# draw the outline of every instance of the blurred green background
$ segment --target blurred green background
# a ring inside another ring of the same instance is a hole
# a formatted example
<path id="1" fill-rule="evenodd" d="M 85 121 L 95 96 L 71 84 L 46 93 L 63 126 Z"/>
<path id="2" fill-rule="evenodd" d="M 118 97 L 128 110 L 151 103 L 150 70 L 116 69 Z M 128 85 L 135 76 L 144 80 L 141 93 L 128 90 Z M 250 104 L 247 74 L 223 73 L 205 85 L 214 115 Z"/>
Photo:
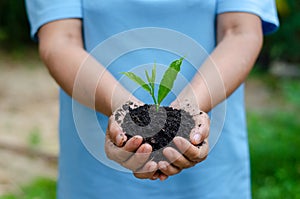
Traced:
<path id="1" fill-rule="evenodd" d="M 275 33 L 265 37 L 265 43 L 257 63 L 248 80 L 246 86 L 251 94 L 247 99 L 247 108 L 249 137 L 251 156 L 252 190 L 254 199 L 279 199 L 283 198 L 288 199 L 300 199 L 300 153 L 298 152 L 300 145 L 300 71 L 300 2 L 296 0 L 277 0 L 278 11 L 281 25 L 279 30 Z M 31 66 L 33 62 L 28 62 L 28 56 L 32 59 L 36 60 L 35 64 L 40 61 L 36 55 L 37 47 L 29 38 L 29 25 L 26 16 L 24 1 L 20 0 L 0 0 L 0 59 L 7 60 L 12 60 L 16 59 L 18 63 L 26 63 L 28 70 L 36 70 L 36 68 Z M 26 199 L 41 198 L 46 199 L 55 198 L 55 188 L 56 184 L 55 179 L 42 176 L 30 182 L 20 185 L 19 191 L 5 194 L 0 199 Z M 28 145 L 34 148 L 38 145 L 42 138 L 39 131 L 37 127 L 29 136 Z M 3 70 L 13 66 L 3 61 L 0 69 Z M 260 95 L 258 91 L 263 91 Z"/>

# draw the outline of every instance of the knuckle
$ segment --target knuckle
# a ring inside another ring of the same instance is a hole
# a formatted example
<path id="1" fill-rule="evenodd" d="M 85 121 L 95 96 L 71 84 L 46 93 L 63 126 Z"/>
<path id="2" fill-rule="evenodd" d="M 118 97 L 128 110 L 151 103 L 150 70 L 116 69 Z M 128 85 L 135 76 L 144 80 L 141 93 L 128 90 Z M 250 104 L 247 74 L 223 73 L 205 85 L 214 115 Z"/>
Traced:
<path id="1" fill-rule="evenodd" d="M 172 163 L 181 163 L 183 158 L 182 154 L 178 152 L 174 153 L 173 153 L 172 157 L 169 158 L 169 161 Z"/>
<path id="2" fill-rule="evenodd" d="M 135 171 L 130 167 L 131 166 L 126 163 L 128 162 L 121 162 L 123 161 L 119 162 L 118 163 L 125 168 L 130 170 L 133 171 Z"/>
<path id="3" fill-rule="evenodd" d="M 191 163 L 187 161 L 185 161 L 181 168 L 183 169 L 191 167 Z"/>
<path id="4" fill-rule="evenodd" d="M 195 162 L 199 162 L 201 159 L 200 155 L 202 154 L 198 153 L 194 153 L 190 156 L 191 160 L 191 161 Z"/>
<path id="5" fill-rule="evenodd" d="M 198 163 L 203 161 L 207 158 L 207 154 L 205 155 L 199 156 L 198 160 L 194 162 Z"/>
<path id="6" fill-rule="evenodd" d="M 106 154 L 108 158 L 108 159 L 116 161 L 116 159 L 114 155 L 108 150 L 106 150 Z"/>
<path id="7" fill-rule="evenodd" d="M 120 161 L 119 164 L 124 167 L 134 172 L 136 171 L 135 167 L 132 165 L 130 161 Z"/>
<path id="8" fill-rule="evenodd" d="M 180 156 L 172 163 L 176 165 L 177 168 L 178 166 L 178 169 L 182 169 L 189 168 L 190 166 L 190 164 L 188 160 L 182 155 Z"/>
<path id="9" fill-rule="evenodd" d="M 133 175 L 137 178 L 143 179 L 143 176 L 139 173 L 133 172 Z"/>
<path id="10" fill-rule="evenodd" d="M 201 157 L 201 151 L 202 150 L 198 149 L 196 150 L 195 150 L 189 154 L 189 160 L 193 162 L 197 162 L 201 159 L 200 155 Z"/>
<path id="11" fill-rule="evenodd" d="M 196 162 L 200 162 L 206 159 L 208 155 L 208 146 L 206 143 L 204 146 L 200 148 L 197 156 L 195 158 L 194 156 L 194 161 Z"/>
<path id="12" fill-rule="evenodd" d="M 143 156 L 137 155 L 135 159 L 134 157 L 134 161 L 137 168 L 138 168 L 144 165 L 147 160 L 147 157 Z"/>
<path id="13" fill-rule="evenodd" d="M 106 141 L 105 148 L 105 152 L 107 157 L 111 160 L 113 160 L 112 149 L 113 146 L 112 145 L 114 144 L 108 141 Z"/>
<path id="14" fill-rule="evenodd" d="M 141 173 L 143 172 L 138 172 L 140 169 L 145 163 L 145 161 L 141 159 L 137 159 L 134 157 L 131 158 L 127 161 L 123 162 L 124 165 L 121 166 L 123 166 L 127 168 L 128 168 L 136 173 Z"/>
<path id="15" fill-rule="evenodd" d="M 133 175 L 137 178 L 141 179 L 145 179 L 149 178 L 145 173 L 135 172 L 133 172 Z"/>
<path id="16" fill-rule="evenodd" d="M 173 166 L 170 166 L 169 172 L 167 174 L 168 176 L 172 176 L 177 174 L 181 172 L 182 169 L 180 168 L 170 168 Z"/>

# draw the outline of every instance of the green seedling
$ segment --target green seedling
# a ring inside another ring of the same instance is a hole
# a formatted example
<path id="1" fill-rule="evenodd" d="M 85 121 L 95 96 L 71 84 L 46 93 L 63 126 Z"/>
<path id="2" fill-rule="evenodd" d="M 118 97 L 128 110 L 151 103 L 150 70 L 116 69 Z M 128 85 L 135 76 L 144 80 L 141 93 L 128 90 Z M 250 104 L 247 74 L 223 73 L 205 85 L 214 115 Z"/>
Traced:
<path id="1" fill-rule="evenodd" d="M 148 82 L 147 84 L 143 79 L 132 72 L 122 72 L 122 74 L 126 75 L 128 78 L 135 82 L 139 85 L 145 90 L 150 93 L 151 96 L 155 105 L 156 105 L 156 110 L 158 110 L 160 105 L 165 98 L 169 93 L 173 87 L 175 81 L 177 76 L 180 71 L 180 69 L 182 62 L 184 58 L 180 58 L 180 59 L 173 61 L 165 72 L 161 81 L 159 85 L 159 87 L 157 97 L 155 95 L 155 90 L 156 70 L 156 63 L 154 63 L 151 76 L 149 74 L 147 70 L 145 70 L 145 74 Z"/>

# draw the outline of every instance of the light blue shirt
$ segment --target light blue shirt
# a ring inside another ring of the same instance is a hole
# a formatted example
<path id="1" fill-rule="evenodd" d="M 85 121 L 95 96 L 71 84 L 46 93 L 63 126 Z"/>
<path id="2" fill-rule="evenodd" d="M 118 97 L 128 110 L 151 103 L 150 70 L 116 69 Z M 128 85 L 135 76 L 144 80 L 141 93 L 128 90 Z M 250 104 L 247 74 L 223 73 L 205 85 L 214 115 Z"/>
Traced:
<path id="1" fill-rule="evenodd" d="M 157 62 L 162 65 L 168 65 L 171 61 L 180 56 L 186 56 L 181 75 L 182 79 L 178 85 L 178 91 L 187 84 L 203 61 L 216 45 L 215 37 L 216 33 L 216 16 L 221 13 L 228 12 L 248 12 L 259 16 L 262 20 L 263 29 L 264 33 L 270 33 L 276 30 L 278 22 L 274 0 L 255 1 L 251 0 L 212 0 L 208 1 L 192 0 L 119 0 L 94 1 L 82 0 L 53 0 L 49 1 L 41 0 L 27 0 L 26 4 L 31 25 L 31 36 L 36 39 L 36 33 L 43 24 L 55 20 L 69 18 L 82 18 L 85 48 L 118 79 L 141 100 L 148 102 L 150 98 L 145 95 L 141 89 L 137 89 L 123 79 L 119 72 L 139 69 L 133 68 L 139 66 L 149 67 L 149 63 Z M 251 198 L 249 155 L 244 104 L 244 89 L 243 84 L 225 101 L 211 112 L 212 126 L 211 139 L 213 144 L 207 159 L 193 168 L 187 169 L 163 182 L 137 179 L 131 174 L 106 158 L 103 149 L 103 137 L 107 124 L 107 118 L 77 103 L 62 91 L 60 93 L 60 150 L 58 188 L 57 193 L 59 199 L 89 199 L 144 198 L 172 199 L 187 198 L 228 198 L 232 199 Z M 165 101 L 166 105 L 174 99 L 173 94 Z M 198 49 L 200 54 L 194 54 Z"/>

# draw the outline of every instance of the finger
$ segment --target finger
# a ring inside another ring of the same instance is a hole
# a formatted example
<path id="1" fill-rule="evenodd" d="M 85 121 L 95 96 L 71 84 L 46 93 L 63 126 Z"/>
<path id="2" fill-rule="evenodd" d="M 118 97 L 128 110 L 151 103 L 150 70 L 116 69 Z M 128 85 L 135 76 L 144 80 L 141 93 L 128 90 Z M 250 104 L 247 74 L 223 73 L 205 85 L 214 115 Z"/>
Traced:
<path id="1" fill-rule="evenodd" d="M 180 152 L 184 154 L 185 157 L 189 160 L 197 163 L 203 161 L 207 157 L 209 150 L 208 139 L 205 139 L 201 145 L 202 146 L 195 146 L 185 139 L 180 137 L 175 137 L 173 140 L 176 146 Z"/>
<path id="2" fill-rule="evenodd" d="M 156 180 L 158 178 L 159 174 L 156 174 L 158 167 L 157 163 L 153 161 L 150 161 L 146 163 L 142 168 L 135 172 L 134 171 L 134 176 L 141 179 L 149 179 Z"/>
<path id="3" fill-rule="evenodd" d="M 130 152 L 135 152 L 142 143 L 143 142 L 143 138 L 141 136 L 137 135 L 138 136 L 135 136 L 129 139 L 122 148 L 123 148 L 123 150 Z"/>
<path id="4" fill-rule="evenodd" d="M 106 134 L 108 134 L 111 140 L 115 145 L 119 146 L 123 146 L 123 144 L 127 141 L 127 137 L 124 132 L 123 132 L 121 128 L 114 119 L 114 116 L 112 116 L 109 118 L 109 122 Z"/>
<path id="5" fill-rule="evenodd" d="M 194 116 L 193 117 L 193 118 L 195 122 L 195 126 L 192 130 L 190 134 L 190 139 L 191 143 L 195 145 L 199 145 L 205 139 L 209 136 L 210 125 L 210 121 L 206 113 L 202 112 L 199 112 L 201 113 Z"/>
<path id="6" fill-rule="evenodd" d="M 160 170 L 157 170 L 152 177 L 151 180 L 157 180 L 160 176 L 162 174 Z"/>
<path id="7" fill-rule="evenodd" d="M 123 150 L 124 149 L 117 146 L 108 138 L 106 138 L 105 149 L 106 154 L 108 158 L 119 163 L 120 164 L 127 159 L 132 155 L 132 152 L 130 152 Z"/>
<path id="8" fill-rule="evenodd" d="M 153 175 L 148 179 L 153 180 L 157 180 L 159 177 L 161 173 L 158 169 L 158 165 L 157 168 Z M 156 164 L 157 164 L 157 163 L 156 162 Z"/>
<path id="9" fill-rule="evenodd" d="M 123 166 L 135 172 L 136 171 L 142 167 L 147 161 L 152 151 L 152 149 L 151 145 L 147 144 L 142 144 L 138 149 L 130 158 L 122 163 L 120 164 Z"/>
<path id="10" fill-rule="evenodd" d="M 190 142 L 194 145 L 198 145 L 204 141 L 204 139 L 206 139 L 209 135 L 209 126 L 205 124 L 201 124 L 203 125 L 200 125 L 200 127 L 196 127 L 191 130 L 190 137 Z"/>
<path id="11" fill-rule="evenodd" d="M 182 170 L 177 167 L 173 165 L 166 161 L 161 161 L 158 163 L 158 167 L 161 172 L 165 175 L 167 176 L 171 176 L 177 174 L 181 172 L 181 171 Z"/>
<path id="12" fill-rule="evenodd" d="M 157 177 L 161 180 L 159 181 L 163 181 L 167 179 L 169 177 L 163 173 L 160 173 L 159 177 Z"/>
<path id="13" fill-rule="evenodd" d="M 193 115 L 193 118 L 195 122 L 195 127 L 199 127 L 203 125 L 208 126 L 209 128 L 210 124 L 210 120 L 208 115 L 204 112 L 203 111 L 199 111 L 198 113 Z"/>
<path id="14" fill-rule="evenodd" d="M 126 142 L 125 146 L 121 148 L 121 147 L 116 146 L 111 140 L 108 135 L 106 135 L 106 139 L 105 150 L 108 158 L 117 162 L 121 164 L 123 162 L 130 158 L 129 157 L 133 155 L 133 154 L 138 148 L 141 144 L 143 140 L 143 138 L 139 136 L 136 136 L 132 138 L 127 142 Z"/>
<path id="15" fill-rule="evenodd" d="M 163 152 L 164 155 L 171 164 L 177 167 L 177 169 L 181 169 L 180 170 L 191 167 L 195 165 L 195 163 L 190 161 L 185 157 L 184 157 L 182 153 L 179 152 L 175 149 L 171 147 L 168 147 L 164 149 Z M 172 170 L 172 172 L 176 172 L 174 168 L 168 168 Z M 163 171 L 164 170 L 159 167 L 159 169 Z M 171 175 L 170 173 L 166 173 L 167 175 Z M 163 165 L 166 166 L 165 161 Z M 175 173 L 172 175 L 177 174 Z M 177 172 L 179 172 L 178 170 Z M 159 165 L 160 167 L 160 164 Z"/>

